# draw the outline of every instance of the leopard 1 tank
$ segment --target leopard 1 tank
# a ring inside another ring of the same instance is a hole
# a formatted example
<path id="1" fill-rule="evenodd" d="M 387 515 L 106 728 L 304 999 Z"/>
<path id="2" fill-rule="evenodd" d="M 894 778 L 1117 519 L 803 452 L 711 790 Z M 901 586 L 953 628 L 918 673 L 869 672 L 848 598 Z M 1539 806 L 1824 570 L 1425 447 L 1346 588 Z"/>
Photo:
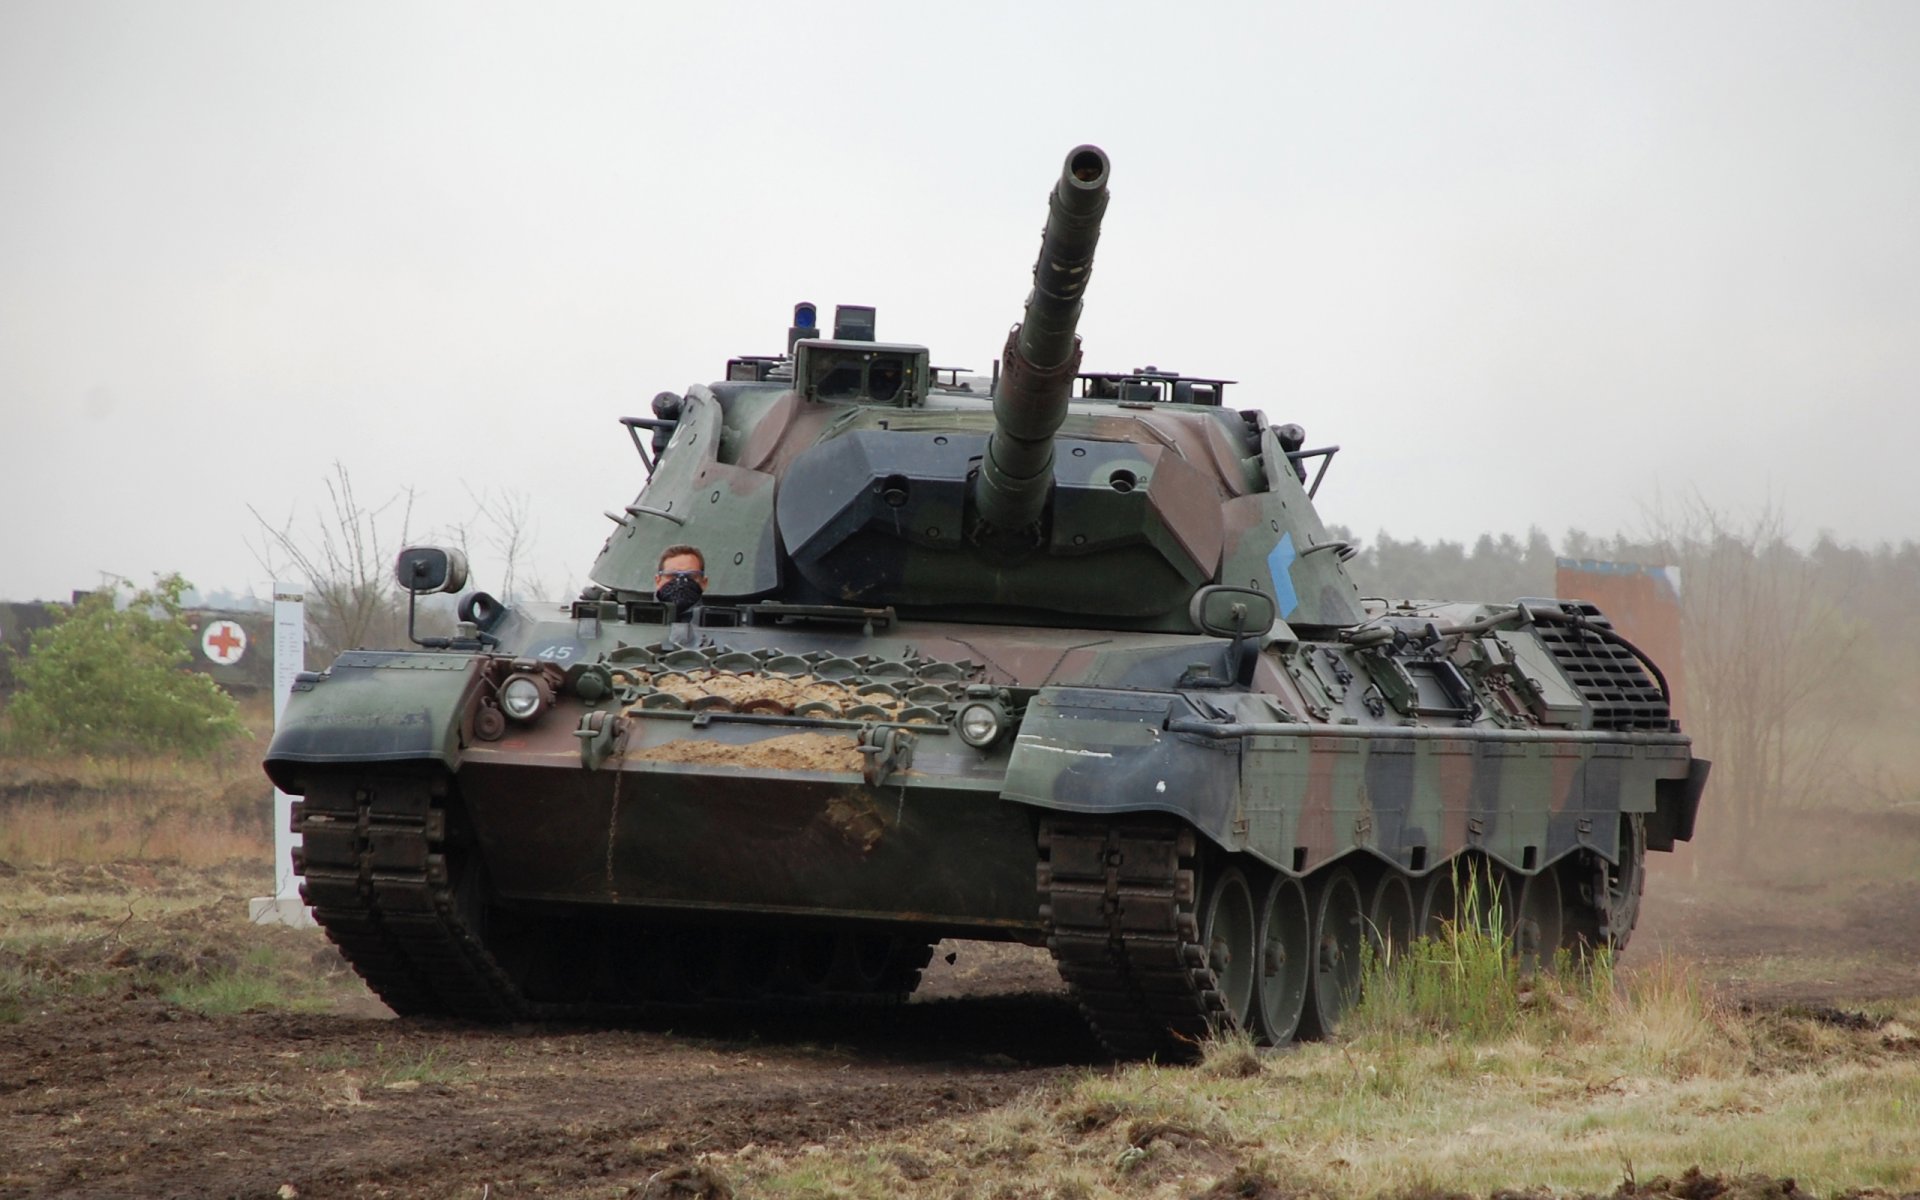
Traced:
<path id="1" fill-rule="evenodd" d="M 1362 598 L 1312 501 L 1329 454 L 1257 409 L 1227 406 L 1228 381 L 1157 370 L 1083 372 L 1077 325 L 1109 192 L 1106 154 L 1078 146 L 1055 184 L 1029 298 L 990 381 L 934 365 L 926 347 L 876 340 L 873 310 L 843 306 L 825 338 L 810 304 L 797 307 L 784 354 L 734 358 L 721 381 L 655 397 L 652 416 L 624 418 L 648 481 L 618 510 L 586 591 L 571 603 L 510 606 L 467 592 L 457 632 L 403 652 L 356 650 L 298 681 L 266 760 L 274 782 L 295 795 L 303 896 L 349 961 L 396 1012 L 500 1020 L 906 995 L 943 937 L 1045 945 L 1100 1038 L 1119 1056 L 1189 1056 L 1201 1035 L 1233 1027 L 1273 1044 L 1331 1029 L 1356 997 L 1367 938 L 1405 939 L 1450 916 L 1463 866 L 1495 881 L 1519 953 L 1625 943 L 1640 902 L 1644 854 L 1690 838 L 1707 770 L 1673 720 L 1662 674 L 1593 607 L 1575 600 L 1391 604 Z M 409 592 L 463 591 L 466 564 L 448 549 L 403 551 L 397 573 Z"/>

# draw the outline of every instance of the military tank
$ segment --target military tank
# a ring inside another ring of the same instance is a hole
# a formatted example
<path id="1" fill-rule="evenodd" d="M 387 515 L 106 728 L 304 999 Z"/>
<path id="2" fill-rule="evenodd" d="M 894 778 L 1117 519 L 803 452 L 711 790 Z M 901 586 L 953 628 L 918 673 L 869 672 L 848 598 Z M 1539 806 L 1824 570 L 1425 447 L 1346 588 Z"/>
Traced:
<path id="1" fill-rule="evenodd" d="M 613 523 L 584 594 L 569 603 L 507 607 L 476 591 L 460 599 L 458 632 L 404 652 L 357 650 L 297 682 L 265 768 L 296 803 L 302 895 L 355 969 L 396 1012 L 504 1020 L 616 1015 L 660 1008 L 895 999 L 913 990 L 939 938 L 1005 940 L 1047 947 L 1098 1036 L 1117 1056 L 1187 1056 L 1208 1032 L 1236 1028 L 1273 1045 L 1331 1030 L 1356 998 L 1368 941 L 1395 943 L 1452 918 L 1463 878 L 1491 880 L 1519 954 L 1625 944 L 1639 909 L 1645 854 L 1690 839 L 1708 767 L 1676 725 L 1662 673 L 1591 605 L 1558 598 L 1475 604 L 1365 599 L 1312 502 L 1334 447 L 1308 448 L 1302 430 L 1224 403 L 1229 381 L 1162 371 L 1082 372 L 1077 323 L 1109 194 L 1107 155 L 1079 146 L 1054 186 L 1030 294 L 990 381 L 934 365 L 925 346 L 876 341 L 873 310 L 842 306 L 827 337 L 811 304 L 797 306 L 784 353 L 734 358 L 721 381 L 655 397 L 652 416 L 623 419 L 648 480 Z M 409 593 L 462 592 L 467 568 L 455 551 L 413 546 L 395 568 Z"/>

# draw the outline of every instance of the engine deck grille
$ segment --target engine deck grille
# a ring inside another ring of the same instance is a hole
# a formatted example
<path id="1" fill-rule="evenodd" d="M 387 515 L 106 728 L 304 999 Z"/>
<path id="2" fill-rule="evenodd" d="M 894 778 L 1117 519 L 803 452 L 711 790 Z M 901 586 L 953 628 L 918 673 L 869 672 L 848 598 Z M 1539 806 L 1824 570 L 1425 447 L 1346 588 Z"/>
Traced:
<path id="1" fill-rule="evenodd" d="M 1593 710 L 1593 724 L 1596 729 L 1666 731 L 1673 728 L 1671 712 L 1659 686 L 1636 657 L 1625 648 L 1574 625 L 1538 623 L 1534 631 Z M 1554 607 L 1581 619 L 1589 625 L 1612 630 L 1612 624 L 1595 605 L 1579 601 L 1555 601 Z"/>

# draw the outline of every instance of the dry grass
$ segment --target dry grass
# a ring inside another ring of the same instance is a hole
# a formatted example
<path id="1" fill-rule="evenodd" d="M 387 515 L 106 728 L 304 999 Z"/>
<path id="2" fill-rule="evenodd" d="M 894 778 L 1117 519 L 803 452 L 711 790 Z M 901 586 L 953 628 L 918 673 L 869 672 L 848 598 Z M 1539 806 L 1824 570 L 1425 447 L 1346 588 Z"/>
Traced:
<path id="1" fill-rule="evenodd" d="M 271 729 L 271 709 L 262 697 L 242 707 L 251 734 L 204 761 L 162 757 L 128 760 L 24 752 L 16 742 L 0 760 L 0 1022 L 15 1020 L 40 1002 L 95 995 L 157 995 L 182 1008 L 212 1013 L 317 1005 L 324 994 L 364 991 L 328 947 L 316 964 L 312 938 L 286 939 L 246 926 L 246 898 L 272 889 L 272 790 L 258 766 Z"/>
<path id="2" fill-rule="evenodd" d="M 271 733 L 271 710 L 264 698 L 253 698 L 241 709 L 251 734 L 203 761 L 161 757 L 127 760 L 29 752 L 16 744 L 0 758 L 0 862 L 24 865 L 158 861 L 205 867 L 240 859 L 269 859 L 272 852 L 272 789 L 258 765 Z"/>
<path id="3" fill-rule="evenodd" d="M 12 803 L 0 828 L 0 859 L 17 864 L 48 864 L 60 862 L 107 863 L 135 860 L 171 861 L 194 866 L 210 866 L 241 858 L 269 858 L 272 852 L 270 792 L 258 801 L 223 803 L 211 814 L 152 791 L 138 796 L 109 796 Z"/>
<path id="4" fill-rule="evenodd" d="M 10 866 L 0 873 L 0 1025 L 18 1021 L 44 1006 L 83 1003 L 90 997 L 156 997 L 175 1007 L 211 1015 L 274 1009 L 323 1009 L 367 994 L 332 946 L 309 931 L 251 926 L 247 918 L 247 898 L 271 889 L 271 869 L 266 857 L 200 869 L 173 863 L 64 864 L 54 867 Z"/>
<path id="5" fill-rule="evenodd" d="M 1136 1066 L 1085 1075 L 980 1116 L 931 1126 L 898 1140 L 795 1155 L 757 1149 L 713 1161 L 747 1194 L 811 1196 L 1435 1196 L 1534 1187 L 1560 1194 L 1607 1193 L 1630 1176 L 1679 1175 L 1696 1163 L 1718 1171 L 1790 1176 L 1819 1193 L 1872 1185 L 1907 1193 L 1920 1188 L 1920 1002 L 1878 1007 L 1854 1029 L 1835 1024 L 1832 1014 L 1743 1015 L 1721 1007 L 1683 966 L 1669 961 L 1642 969 L 1617 988 L 1584 982 L 1523 984 L 1517 1019 L 1504 1030 L 1414 1030 L 1379 1014 L 1340 1040 L 1272 1053 L 1232 1039 L 1210 1048 L 1197 1070 Z"/>

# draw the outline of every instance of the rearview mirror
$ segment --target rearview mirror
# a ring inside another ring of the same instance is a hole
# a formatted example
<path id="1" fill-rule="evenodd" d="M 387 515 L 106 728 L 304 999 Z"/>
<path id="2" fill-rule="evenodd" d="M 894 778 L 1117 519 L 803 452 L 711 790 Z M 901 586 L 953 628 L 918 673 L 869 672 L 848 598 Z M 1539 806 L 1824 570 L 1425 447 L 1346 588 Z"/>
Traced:
<path id="1" fill-rule="evenodd" d="M 399 553 L 395 566 L 395 578 L 402 588 L 415 595 L 439 592 L 457 593 L 465 587 L 468 575 L 468 565 L 464 553 L 454 549 L 431 546 L 406 547 Z"/>
<path id="2" fill-rule="evenodd" d="M 1226 586 L 1208 586 L 1200 589 L 1194 594 L 1189 607 L 1190 618 L 1201 631 L 1215 636 L 1262 635 L 1270 628 L 1276 617 L 1276 607 L 1272 598 L 1255 589 Z"/>

